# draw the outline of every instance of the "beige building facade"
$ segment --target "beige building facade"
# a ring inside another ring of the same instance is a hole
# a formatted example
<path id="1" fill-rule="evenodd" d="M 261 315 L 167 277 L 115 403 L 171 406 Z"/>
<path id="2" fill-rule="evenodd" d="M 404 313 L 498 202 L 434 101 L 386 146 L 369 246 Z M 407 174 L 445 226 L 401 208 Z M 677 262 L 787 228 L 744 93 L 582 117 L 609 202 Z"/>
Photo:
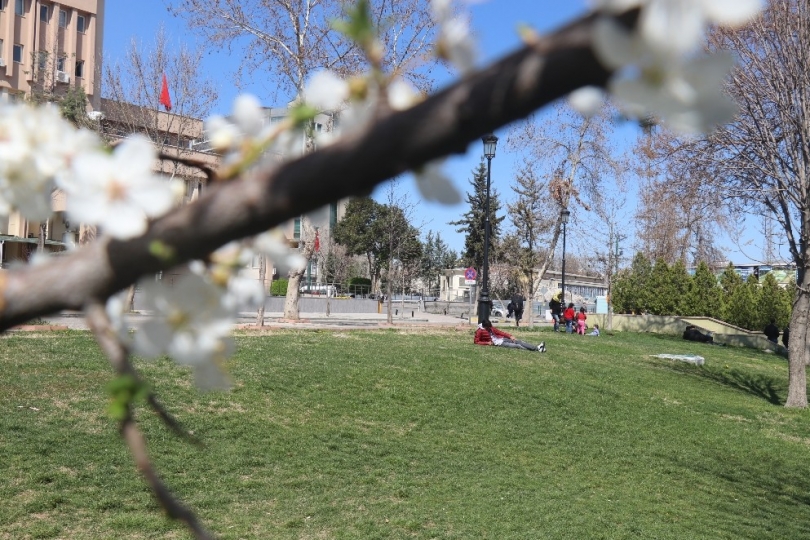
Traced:
<path id="1" fill-rule="evenodd" d="M 62 0 L 53 2 L 42 0 L 0 0 L 0 82 L 0 99 L 18 99 L 36 92 L 63 94 L 70 87 L 82 87 L 87 96 L 91 107 L 96 111 L 100 104 L 101 74 L 101 57 L 103 38 L 105 0 Z"/>

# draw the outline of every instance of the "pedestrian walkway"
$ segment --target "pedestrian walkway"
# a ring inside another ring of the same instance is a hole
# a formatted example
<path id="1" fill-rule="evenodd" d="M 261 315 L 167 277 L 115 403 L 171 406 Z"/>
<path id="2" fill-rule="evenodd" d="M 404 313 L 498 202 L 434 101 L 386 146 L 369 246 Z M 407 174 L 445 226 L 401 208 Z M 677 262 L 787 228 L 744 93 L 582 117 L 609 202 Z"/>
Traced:
<path id="1" fill-rule="evenodd" d="M 413 317 L 409 311 L 406 317 L 394 317 L 392 325 L 387 324 L 387 314 L 367 313 L 334 313 L 328 316 L 324 313 L 301 313 L 299 321 L 286 320 L 280 312 L 265 313 L 264 330 L 287 328 L 292 329 L 370 329 L 400 327 L 465 327 L 470 326 L 469 320 L 450 316 L 415 311 Z M 82 312 L 65 312 L 57 315 L 42 317 L 46 324 L 76 330 L 87 330 L 88 327 Z M 247 331 L 259 328 L 255 326 L 256 312 L 241 312 L 237 321 L 237 329 Z M 140 311 L 129 315 L 131 329 L 137 329 L 143 321 L 148 320 L 150 316 L 148 312 Z"/>

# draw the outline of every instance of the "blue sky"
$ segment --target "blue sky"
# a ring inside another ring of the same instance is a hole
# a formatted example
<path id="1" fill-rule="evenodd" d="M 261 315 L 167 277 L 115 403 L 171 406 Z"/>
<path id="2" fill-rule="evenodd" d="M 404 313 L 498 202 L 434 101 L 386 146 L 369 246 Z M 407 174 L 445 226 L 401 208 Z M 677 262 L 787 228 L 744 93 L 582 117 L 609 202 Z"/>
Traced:
<path id="1" fill-rule="evenodd" d="M 525 23 L 541 32 L 551 30 L 585 12 L 587 7 L 585 0 L 491 0 L 469 4 L 472 27 L 478 41 L 481 65 L 502 56 L 521 45 L 516 30 L 519 23 Z M 182 20 L 172 17 L 168 11 L 164 0 L 140 0 L 134 10 L 131 3 L 116 1 L 107 3 L 104 41 L 105 61 L 114 61 L 121 57 L 132 38 L 150 44 L 162 23 L 172 44 L 183 42 L 198 43 L 198 38 L 187 30 Z M 415 223 L 424 225 L 424 233 L 429 229 L 438 231 L 449 245 L 458 252 L 463 248 L 464 237 L 447 223 L 458 219 L 467 209 L 465 205 L 445 206 L 418 201 L 418 195 L 410 178 L 402 178 L 398 189 L 408 192 L 412 202 L 420 202 L 415 208 Z M 233 81 L 239 59 L 224 52 L 219 53 L 211 52 L 204 58 L 204 65 L 214 79 L 220 81 L 219 94 L 221 99 L 213 112 L 227 113 L 239 91 Z M 446 171 L 462 193 L 467 190 L 471 172 L 478 165 L 482 152 L 482 143 L 470 145 L 465 155 L 452 157 L 447 163 Z M 516 167 L 515 159 L 499 144 L 499 150 L 492 164 L 492 186 L 500 193 L 502 205 L 512 197 L 510 188 Z M 589 250 L 584 241 L 577 245 L 577 235 L 569 236 L 568 254 Z M 265 99 L 268 93 L 265 86 L 259 82 L 243 89 Z M 580 233 L 580 238 L 594 237 L 587 229 L 593 225 L 582 223 L 568 227 Z M 633 129 L 620 129 L 618 145 L 626 145 Z M 628 225 L 632 220 L 632 208 L 634 204 L 631 195 L 626 214 Z M 734 262 L 743 262 L 748 258 L 736 253 L 729 253 Z M 508 128 L 495 133 L 504 142 Z M 383 188 L 378 188 L 374 196 L 381 201 Z M 632 255 L 629 243 L 624 250 L 627 255 Z M 267 102 L 266 106 L 279 106 L 284 104 Z M 446 77 L 439 85 L 452 79 Z"/>

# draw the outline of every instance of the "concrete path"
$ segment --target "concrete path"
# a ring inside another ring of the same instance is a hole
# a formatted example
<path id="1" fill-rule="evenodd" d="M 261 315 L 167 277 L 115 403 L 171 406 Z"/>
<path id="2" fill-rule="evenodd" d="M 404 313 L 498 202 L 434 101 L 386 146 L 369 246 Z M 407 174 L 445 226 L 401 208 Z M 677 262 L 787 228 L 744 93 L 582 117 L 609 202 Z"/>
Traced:
<path id="1" fill-rule="evenodd" d="M 301 320 L 297 322 L 285 320 L 279 312 L 265 313 L 265 324 L 263 328 L 268 330 L 284 328 L 297 329 L 370 329 L 400 327 L 473 327 L 469 320 L 445 315 L 415 312 L 412 318 L 409 311 L 407 317 L 394 317 L 392 325 L 387 325 L 387 314 L 367 313 L 339 313 L 328 316 L 324 313 L 301 313 Z M 88 330 L 83 314 L 79 312 L 65 312 L 58 315 L 42 317 L 50 325 L 66 327 L 70 329 Z M 237 321 L 237 328 L 241 330 L 258 329 L 255 325 L 255 313 L 243 311 Z M 143 321 L 148 320 L 150 313 L 141 311 L 130 315 L 131 327 L 137 329 Z"/>

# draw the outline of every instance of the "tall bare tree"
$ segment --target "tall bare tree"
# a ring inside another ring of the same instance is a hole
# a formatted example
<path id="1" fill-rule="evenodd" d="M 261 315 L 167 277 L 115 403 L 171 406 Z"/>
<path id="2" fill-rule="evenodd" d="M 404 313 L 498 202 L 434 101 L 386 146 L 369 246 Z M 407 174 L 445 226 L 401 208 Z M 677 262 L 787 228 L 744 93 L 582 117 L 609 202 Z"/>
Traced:
<path id="1" fill-rule="evenodd" d="M 806 365 L 810 359 L 810 226 L 810 69 L 810 4 L 803 0 L 770 0 L 762 17 L 738 31 L 718 31 L 713 36 L 711 45 L 733 50 L 739 61 L 726 88 L 741 107 L 734 122 L 715 131 L 711 136 L 695 141 L 682 141 L 672 154 L 677 155 L 676 163 L 689 163 L 694 175 L 714 190 L 718 190 L 731 202 L 730 211 L 757 216 L 771 216 L 778 224 L 797 269 L 797 285 L 790 325 L 788 407 L 807 407 Z"/>
<path id="2" fill-rule="evenodd" d="M 176 0 L 171 3 L 171 11 L 185 20 L 191 28 L 200 34 L 212 49 L 240 47 L 242 60 L 238 72 L 239 80 L 246 75 L 256 75 L 267 81 L 273 81 L 273 90 L 268 92 L 272 99 L 294 99 L 302 95 L 308 78 L 317 71 L 327 69 L 347 78 L 368 68 L 367 57 L 358 44 L 333 28 L 333 21 L 340 19 L 349 4 L 341 0 Z M 370 0 L 368 4 L 375 28 L 379 29 L 382 46 L 379 63 L 388 72 L 395 72 L 409 79 L 422 91 L 430 88 L 430 67 L 433 62 L 427 62 L 432 42 L 434 23 L 430 15 L 428 0 Z M 287 290 L 288 305 L 299 305 L 289 297 L 299 295 L 298 287 Z M 305 147 L 313 150 L 312 140 L 306 140 Z"/>
<path id="3" fill-rule="evenodd" d="M 547 191 L 535 190 L 534 195 L 542 195 L 544 208 L 549 213 L 547 222 L 543 224 L 546 229 L 547 243 L 544 247 L 544 257 L 534 261 L 538 268 L 531 283 L 531 289 L 525 288 L 524 295 L 536 290 L 550 265 L 562 230 L 561 210 L 568 209 L 574 221 L 581 212 L 586 212 L 599 202 L 604 178 L 614 176 L 615 162 L 608 141 L 611 125 L 608 111 L 586 118 L 573 111 L 566 105 L 557 105 L 552 115 L 542 120 L 533 115 L 513 128 L 508 135 L 508 147 L 524 157 L 523 169 L 539 177 L 549 178 Z"/>
<path id="4" fill-rule="evenodd" d="M 637 249 L 653 261 L 661 259 L 672 265 L 679 260 L 692 265 L 704 261 L 711 265 L 725 258 L 717 243 L 715 232 L 728 230 L 729 222 L 722 192 L 716 190 L 711 182 L 704 181 L 703 174 L 684 154 L 672 151 L 682 143 L 670 132 L 651 127 L 640 137 L 634 150 L 637 175 L 639 179 L 639 202 L 635 217 Z"/>
<path id="5" fill-rule="evenodd" d="M 135 133 L 144 134 L 152 141 L 159 153 L 182 157 L 194 154 L 196 138 L 202 138 L 202 120 L 208 115 L 219 97 L 214 82 L 202 74 L 202 50 L 190 50 L 185 44 L 173 49 L 169 37 L 161 26 L 151 45 L 144 45 L 133 38 L 122 59 L 107 59 L 103 80 L 103 128 L 109 139 Z M 175 161 L 163 160 L 162 169 L 165 174 L 189 178 L 193 176 L 204 178 L 199 172 Z M 162 110 L 160 99 L 164 74 L 167 79 L 171 100 L 171 112 Z"/>
<path id="6" fill-rule="evenodd" d="M 559 233 L 557 225 L 559 213 L 559 206 L 549 194 L 549 185 L 538 178 L 530 164 L 525 163 L 517 173 L 512 188 L 516 196 L 513 203 L 507 204 L 508 214 L 518 243 L 515 263 L 526 298 L 533 302 L 539 280 L 536 275 L 536 268 L 548 263 L 546 255 L 549 253 L 545 248 L 554 241 Z M 533 310 L 530 309 L 527 320 L 529 326 L 533 325 Z"/>
<path id="7" fill-rule="evenodd" d="M 318 70 L 328 69 L 346 77 L 366 69 L 365 57 L 358 46 L 333 28 L 331 22 L 340 18 L 347 3 L 341 0 L 173 0 L 171 4 L 171 11 L 185 20 L 190 27 L 204 38 L 212 50 L 239 48 L 242 61 L 238 70 L 239 81 L 254 76 L 273 83 L 268 92 L 271 99 L 284 98 L 291 99 L 301 94 L 310 75 Z M 398 71 L 424 91 L 432 85 L 426 65 L 434 24 L 430 16 L 428 0 L 370 0 L 370 7 L 375 26 L 381 29 L 382 63 L 388 72 Z"/>
<path id="8" fill-rule="evenodd" d="M 183 158 L 196 156 L 194 144 L 196 138 L 202 138 L 202 118 L 207 116 L 219 96 L 212 81 L 203 76 L 201 69 L 201 51 L 192 51 L 182 44 L 175 50 L 171 46 L 169 37 L 161 26 L 150 46 L 146 46 L 133 38 L 122 59 L 108 59 L 103 76 L 102 110 L 105 115 L 99 126 L 104 137 L 112 141 L 133 133 L 143 134 L 153 143 L 159 155 Z M 187 198 L 192 198 L 200 193 L 206 177 L 199 169 L 186 166 L 174 159 L 160 159 L 160 171 L 173 178 L 180 178 L 185 182 Z M 170 87 L 171 113 L 161 110 L 160 98 L 164 74 Z M 80 235 L 80 242 L 85 242 L 94 237 L 95 230 L 85 228 Z M 132 309 L 134 300 L 134 288 L 129 288 L 127 305 Z M 216 158 L 211 154 L 207 158 L 211 165 L 216 164 Z"/>

